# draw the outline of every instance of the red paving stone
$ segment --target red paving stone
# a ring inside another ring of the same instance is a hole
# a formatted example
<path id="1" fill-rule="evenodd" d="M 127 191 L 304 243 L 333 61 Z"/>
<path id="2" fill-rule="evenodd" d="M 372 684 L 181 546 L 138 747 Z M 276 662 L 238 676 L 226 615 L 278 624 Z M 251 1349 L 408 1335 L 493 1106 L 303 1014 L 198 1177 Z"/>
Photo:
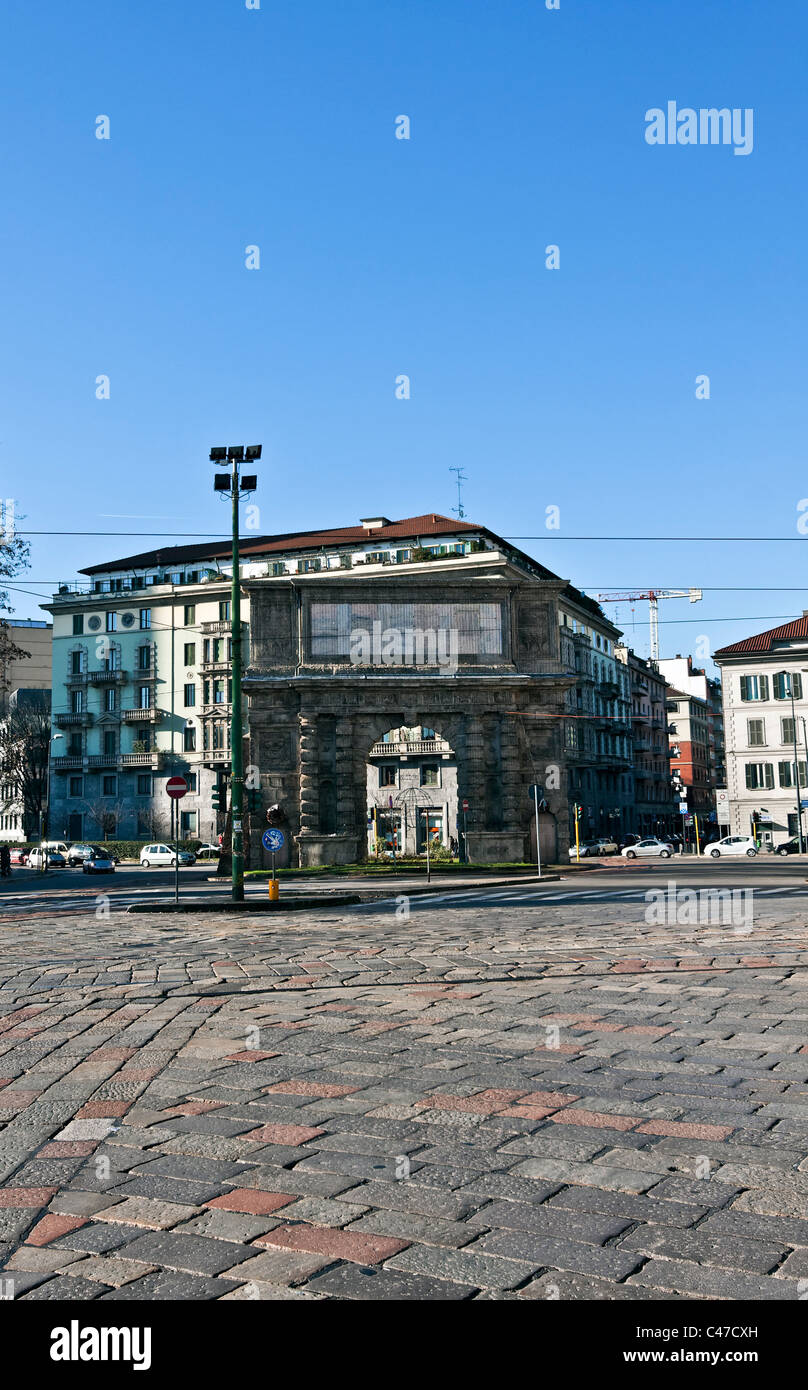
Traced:
<path id="1" fill-rule="evenodd" d="M 30 1104 L 41 1094 L 41 1090 L 26 1090 L 6 1089 L 0 1101 L 0 1108 L 21 1110 Z"/>
<path id="2" fill-rule="evenodd" d="M 35 1209 L 46 1205 L 59 1189 L 55 1187 L 42 1187 L 38 1188 L 18 1187 L 0 1188 L 0 1208 L 17 1208 L 24 1209 L 31 1208 Z"/>
<path id="3" fill-rule="evenodd" d="M 530 1106 L 547 1107 L 555 1109 L 571 1104 L 581 1098 L 576 1094 L 567 1094 L 557 1091 L 535 1091 L 522 1096 L 519 1102 L 520 1106 Z"/>
<path id="4" fill-rule="evenodd" d="M 625 1033 L 630 1034 L 660 1038 L 669 1035 L 675 1031 L 672 1026 L 634 1025 L 626 1026 L 623 1030 Z"/>
<path id="5" fill-rule="evenodd" d="M 87 1061 L 125 1061 L 137 1054 L 138 1048 L 112 1047 L 102 1047 L 97 1049 L 88 1055 Z"/>
<path id="6" fill-rule="evenodd" d="M 414 1103 L 419 1107 L 451 1110 L 459 1112 L 490 1115 L 502 1110 L 504 1106 L 526 1096 L 524 1091 L 489 1089 L 468 1097 L 463 1097 L 449 1094 L 439 1094 Z"/>
<path id="7" fill-rule="evenodd" d="M 87 1140 L 83 1141 L 53 1141 L 43 1146 L 37 1153 L 37 1158 L 44 1158 L 49 1157 L 60 1158 L 81 1157 L 93 1154 L 101 1141 L 97 1140 Z"/>
<path id="8" fill-rule="evenodd" d="M 280 1056 L 279 1052 L 247 1049 L 243 1051 L 227 1055 L 225 1060 L 235 1062 L 255 1062 Z"/>
<path id="9" fill-rule="evenodd" d="M 87 1223 L 87 1219 L 54 1213 L 48 1213 L 40 1220 L 27 1237 L 27 1244 L 37 1246 L 44 1246 L 61 1236 L 80 1228 Z"/>
<path id="10" fill-rule="evenodd" d="M 552 1116 L 552 1123 L 588 1126 L 600 1128 L 608 1128 L 625 1131 L 631 1129 L 640 1122 L 641 1117 L 631 1117 L 618 1114 L 607 1114 L 583 1110 L 565 1109 Z"/>
<path id="11" fill-rule="evenodd" d="M 271 1085 L 263 1089 L 263 1094 L 294 1094 L 322 1098 L 340 1098 L 359 1091 L 360 1087 L 302 1081 L 289 1080 Z"/>
<path id="12" fill-rule="evenodd" d="M 410 1242 L 390 1238 L 353 1234 L 348 1231 L 302 1225 L 279 1227 L 254 1241 L 254 1245 L 271 1246 L 317 1254 L 365 1265 L 378 1263 L 406 1249 Z"/>
<path id="13" fill-rule="evenodd" d="M 190 1116 L 198 1115 L 221 1107 L 226 1102 L 220 1101 L 207 1101 L 190 1099 L 190 1101 L 160 1112 L 163 1116 L 168 1117 L 177 1115 Z"/>
<path id="14" fill-rule="evenodd" d="M 550 1109 L 534 1106 L 517 1104 L 506 1109 L 496 1112 L 498 1115 L 536 1120 L 540 1120 L 545 1118 L 554 1112 Z"/>
<path id="15" fill-rule="evenodd" d="M 281 1145 L 298 1146 L 326 1132 L 322 1129 L 291 1124 L 267 1124 L 247 1133 L 240 1135 L 239 1138 L 247 1141 Z"/>
<path id="16" fill-rule="evenodd" d="M 734 1132 L 735 1126 L 692 1123 L 655 1119 L 640 1123 L 637 1132 L 672 1137 L 678 1137 L 709 1140 L 721 1140 L 725 1139 Z"/>
<path id="17" fill-rule="evenodd" d="M 268 1214 L 300 1199 L 296 1196 L 279 1192 L 269 1192 L 257 1189 L 247 1189 L 237 1188 L 228 1193 L 202 1204 L 206 1207 L 259 1216 Z"/>
<path id="18" fill-rule="evenodd" d="M 102 1118 L 115 1118 L 124 1116 L 132 1106 L 133 1101 L 120 1101 L 104 1100 L 102 1101 L 91 1101 L 82 1106 L 76 1113 L 76 1119 Z"/>

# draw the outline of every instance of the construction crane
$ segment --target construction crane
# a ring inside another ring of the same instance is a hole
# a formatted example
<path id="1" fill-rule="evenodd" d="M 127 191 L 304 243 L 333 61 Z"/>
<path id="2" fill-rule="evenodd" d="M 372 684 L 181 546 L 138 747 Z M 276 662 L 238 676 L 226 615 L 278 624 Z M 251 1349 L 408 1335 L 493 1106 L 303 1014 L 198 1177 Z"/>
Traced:
<path id="1" fill-rule="evenodd" d="M 691 603 L 699 602 L 703 597 L 703 590 L 695 588 L 685 590 L 655 589 L 640 591 L 610 592 L 598 593 L 596 597 L 599 602 L 628 602 L 633 603 L 639 600 L 647 600 L 649 604 L 650 656 L 652 661 L 659 660 L 659 624 L 658 605 L 660 599 L 688 598 Z"/>

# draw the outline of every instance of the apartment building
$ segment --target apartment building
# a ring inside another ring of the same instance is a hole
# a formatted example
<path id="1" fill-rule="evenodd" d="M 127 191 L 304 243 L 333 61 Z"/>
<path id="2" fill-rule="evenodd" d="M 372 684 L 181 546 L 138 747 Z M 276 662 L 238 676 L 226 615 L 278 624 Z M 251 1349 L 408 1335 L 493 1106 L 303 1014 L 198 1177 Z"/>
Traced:
<path id="1" fill-rule="evenodd" d="M 657 663 L 658 669 L 672 687 L 684 696 L 694 697 L 701 702 L 694 714 L 700 723 L 706 720 L 706 783 L 714 797 L 716 788 L 725 786 L 726 768 L 722 690 L 720 681 L 707 676 L 704 669 L 694 666 L 691 657 L 678 655 L 674 658 L 660 659 Z M 681 742 L 691 742 L 679 726 L 682 722 L 680 718 L 675 730 L 671 729 L 672 742 L 678 743 L 680 748 L 680 769 L 685 766 L 689 754 L 681 752 Z M 714 799 L 710 811 L 714 810 Z"/>
<path id="2" fill-rule="evenodd" d="M 634 791 L 634 798 L 627 829 L 641 835 L 660 835 L 676 830 L 678 821 L 678 809 L 674 802 L 669 765 L 669 742 L 666 703 L 667 693 L 666 681 L 654 664 L 639 657 L 627 646 L 620 644 L 615 649 L 616 658 L 627 670 L 630 684 Z"/>
<path id="3" fill-rule="evenodd" d="M 575 675 L 575 686 L 568 692 L 564 739 L 569 779 L 570 835 L 574 838 L 574 804 L 583 808 L 578 830 L 583 840 L 604 835 L 617 840 L 633 827 L 634 779 L 632 764 L 632 721 L 630 674 L 616 654 L 621 633 L 605 616 L 598 603 L 568 584 L 559 598 L 559 620 L 563 656 Z"/>
<path id="4" fill-rule="evenodd" d="M 723 702 L 726 743 L 727 783 L 731 835 L 756 833 L 763 842 L 774 846 L 796 834 L 801 820 L 803 835 L 808 827 L 808 711 L 808 609 L 798 619 L 724 647 L 713 656 L 722 673 Z"/>
<path id="5" fill-rule="evenodd" d="M 52 647 L 52 626 L 44 621 L 8 618 L 3 621 L 10 644 L 25 655 L 5 660 L 0 668 L 0 841 L 23 844 L 38 827 L 40 809 L 47 801 L 47 751 L 43 715 L 50 703 Z"/>

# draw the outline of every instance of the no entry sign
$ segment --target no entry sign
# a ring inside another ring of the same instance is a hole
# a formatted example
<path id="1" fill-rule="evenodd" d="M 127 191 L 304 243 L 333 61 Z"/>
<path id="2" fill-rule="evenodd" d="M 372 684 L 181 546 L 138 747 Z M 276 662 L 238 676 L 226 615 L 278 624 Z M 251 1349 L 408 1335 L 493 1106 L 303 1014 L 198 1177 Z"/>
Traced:
<path id="1" fill-rule="evenodd" d="M 168 779 L 166 783 L 166 792 L 169 797 L 173 799 L 178 799 L 184 797 L 188 791 L 188 785 L 185 779 L 180 776 L 175 776 Z"/>

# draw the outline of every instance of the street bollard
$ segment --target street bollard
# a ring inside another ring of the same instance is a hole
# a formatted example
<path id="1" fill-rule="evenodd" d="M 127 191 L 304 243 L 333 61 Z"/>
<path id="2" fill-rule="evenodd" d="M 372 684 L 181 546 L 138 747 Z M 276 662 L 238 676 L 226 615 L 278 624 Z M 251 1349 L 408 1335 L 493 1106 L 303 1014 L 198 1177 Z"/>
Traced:
<path id="1" fill-rule="evenodd" d="M 270 901 L 279 901 L 279 880 L 273 878 L 268 881 L 268 893 Z"/>

